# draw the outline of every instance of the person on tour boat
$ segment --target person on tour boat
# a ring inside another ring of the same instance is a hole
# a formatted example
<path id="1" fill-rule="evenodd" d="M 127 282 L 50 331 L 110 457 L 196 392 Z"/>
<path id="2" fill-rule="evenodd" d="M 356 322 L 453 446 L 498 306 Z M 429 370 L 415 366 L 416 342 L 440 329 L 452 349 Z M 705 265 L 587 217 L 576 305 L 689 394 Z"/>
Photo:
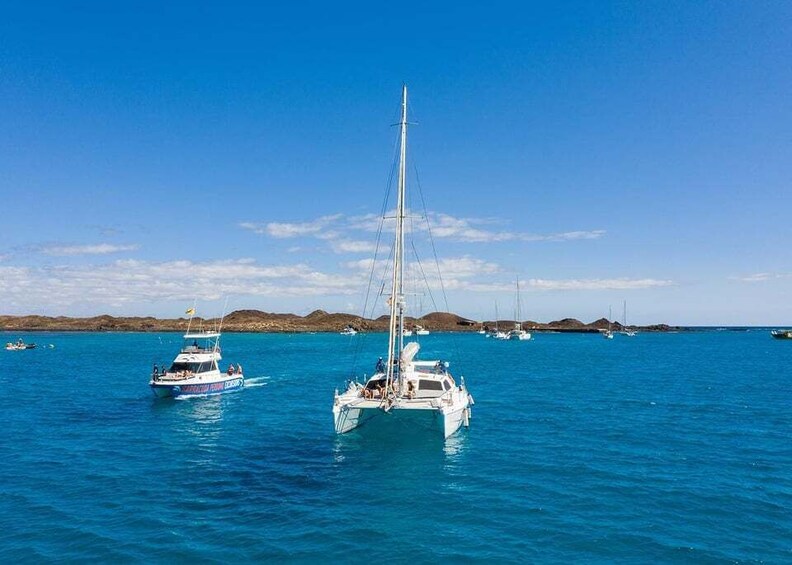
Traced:
<path id="1" fill-rule="evenodd" d="M 385 365 L 382 357 L 379 357 L 379 358 L 376 365 L 375 370 L 376 373 L 384 373 L 385 371 Z"/>

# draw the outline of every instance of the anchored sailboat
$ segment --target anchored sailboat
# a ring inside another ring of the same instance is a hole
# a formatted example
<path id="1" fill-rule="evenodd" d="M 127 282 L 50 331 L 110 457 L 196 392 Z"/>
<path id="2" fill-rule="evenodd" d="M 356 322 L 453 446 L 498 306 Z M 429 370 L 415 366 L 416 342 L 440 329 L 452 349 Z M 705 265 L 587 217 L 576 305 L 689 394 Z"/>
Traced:
<path id="1" fill-rule="evenodd" d="M 458 385 L 448 370 L 448 363 L 440 361 L 420 361 L 415 358 L 421 346 L 416 342 L 404 343 L 404 318 L 405 302 L 403 288 L 404 276 L 407 113 L 407 89 L 404 85 L 402 93 L 402 104 L 400 126 L 400 147 L 395 239 L 392 268 L 391 292 L 388 301 L 390 307 L 387 362 L 380 359 L 373 375 L 363 384 L 351 382 L 342 394 L 336 389 L 333 407 L 335 429 L 337 433 L 345 433 L 378 418 L 395 418 L 416 424 L 440 429 L 446 438 L 463 426 L 469 425 L 473 400 L 463 381 Z"/>
<path id="2" fill-rule="evenodd" d="M 517 299 L 515 328 L 507 334 L 507 339 L 512 340 L 531 340 L 531 335 L 529 332 L 522 329 L 521 318 L 521 309 L 519 279 L 517 279 Z"/>
<path id="3" fill-rule="evenodd" d="M 499 320 L 498 305 L 496 300 L 495 303 L 495 327 L 493 331 L 487 336 L 492 338 L 499 339 L 503 340 L 508 339 L 508 334 L 505 332 L 499 330 L 499 325 L 498 318 Z"/>
<path id="4" fill-rule="evenodd" d="M 628 328 L 627 323 L 627 304 L 625 299 L 623 305 L 623 329 L 621 333 L 629 337 L 634 337 L 637 332 Z"/>
<path id="5" fill-rule="evenodd" d="M 612 309 L 613 308 L 609 306 L 608 327 L 606 331 L 602 334 L 605 339 L 613 339 L 614 335 L 611 328 Z"/>

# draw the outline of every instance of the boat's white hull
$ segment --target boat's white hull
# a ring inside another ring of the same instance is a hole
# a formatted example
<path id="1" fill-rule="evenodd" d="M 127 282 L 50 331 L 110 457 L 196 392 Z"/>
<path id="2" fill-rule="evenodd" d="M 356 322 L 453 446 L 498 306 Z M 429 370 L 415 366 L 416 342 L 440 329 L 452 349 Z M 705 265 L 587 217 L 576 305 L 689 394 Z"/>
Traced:
<path id="1" fill-rule="evenodd" d="M 333 407 L 334 421 L 336 433 L 342 434 L 363 426 L 374 428 L 392 425 L 397 423 L 442 433 L 444 438 L 451 436 L 463 426 L 469 426 L 472 400 L 467 392 L 461 390 L 454 394 L 454 403 L 444 402 L 439 399 L 419 401 L 405 401 L 395 404 L 387 411 L 379 400 L 345 399 L 343 394 Z"/>
<path id="2" fill-rule="evenodd" d="M 219 377 L 205 378 L 197 378 L 185 379 L 180 381 L 166 380 L 151 381 L 150 384 L 153 394 L 159 398 L 193 396 L 202 396 L 218 394 L 229 392 L 240 389 L 244 386 L 244 376 L 240 374 L 228 375 L 222 373 Z"/>
<path id="3" fill-rule="evenodd" d="M 520 341 L 530 340 L 531 338 L 531 334 L 527 332 L 522 332 L 524 333 L 514 334 L 510 334 L 507 339 L 509 340 Z"/>

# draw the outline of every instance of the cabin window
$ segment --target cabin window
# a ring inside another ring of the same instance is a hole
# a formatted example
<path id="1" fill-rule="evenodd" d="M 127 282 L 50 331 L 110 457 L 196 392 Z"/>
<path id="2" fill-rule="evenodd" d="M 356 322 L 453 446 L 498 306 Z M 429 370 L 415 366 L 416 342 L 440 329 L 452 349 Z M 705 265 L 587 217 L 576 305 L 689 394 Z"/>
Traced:
<path id="1" fill-rule="evenodd" d="M 215 361 L 203 361 L 205 362 L 198 363 L 194 362 L 190 363 L 181 362 L 173 363 L 168 372 L 173 373 L 186 372 L 184 371 L 195 373 L 201 373 L 217 369 Z"/>
<path id="2" fill-rule="evenodd" d="M 437 381 L 427 380 L 419 380 L 419 386 L 420 390 L 436 390 L 440 391 L 443 390 L 441 382 Z"/>
<path id="3" fill-rule="evenodd" d="M 445 380 L 444 382 L 443 380 L 443 387 L 446 391 L 450 390 L 451 386 L 449 382 L 450 381 Z"/>

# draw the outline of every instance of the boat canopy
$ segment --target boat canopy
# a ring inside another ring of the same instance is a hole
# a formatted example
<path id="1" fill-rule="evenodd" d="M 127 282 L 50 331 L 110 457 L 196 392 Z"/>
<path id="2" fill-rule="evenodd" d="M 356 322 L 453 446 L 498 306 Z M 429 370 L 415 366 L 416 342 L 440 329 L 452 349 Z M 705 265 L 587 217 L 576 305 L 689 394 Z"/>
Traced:
<path id="1" fill-rule="evenodd" d="M 221 334 L 218 332 L 195 332 L 193 333 L 188 333 L 183 336 L 184 339 L 200 339 L 215 338 L 220 337 Z"/>
<path id="2" fill-rule="evenodd" d="M 401 356 L 402 363 L 411 363 L 418 352 L 421 346 L 416 342 L 410 342 L 404 347 L 402 351 Z"/>

